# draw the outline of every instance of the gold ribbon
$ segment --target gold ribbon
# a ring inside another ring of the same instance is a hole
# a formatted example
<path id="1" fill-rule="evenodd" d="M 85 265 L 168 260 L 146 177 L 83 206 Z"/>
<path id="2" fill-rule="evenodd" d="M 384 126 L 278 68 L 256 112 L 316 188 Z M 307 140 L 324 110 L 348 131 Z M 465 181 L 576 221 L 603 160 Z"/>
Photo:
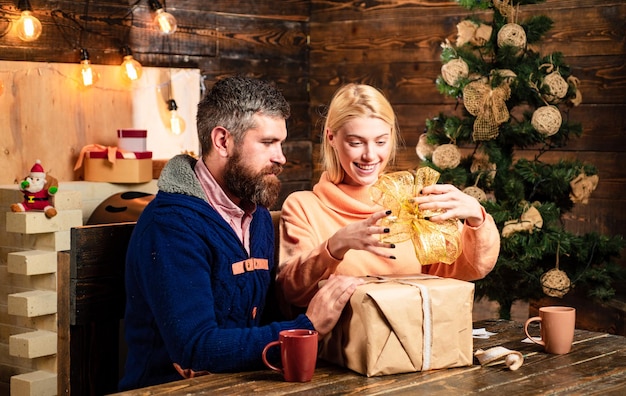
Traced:
<path id="1" fill-rule="evenodd" d="M 382 175 L 376 183 L 370 189 L 371 196 L 374 202 L 392 211 L 392 213 L 381 221 L 382 226 L 390 228 L 390 233 L 382 235 L 381 240 L 388 243 L 395 243 L 412 240 L 417 258 L 422 265 L 440 263 L 452 264 L 461 254 L 461 235 L 458 227 L 457 220 L 453 219 L 442 222 L 431 222 L 425 218 L 442 213 L 441 211 L 420 211 L 417 205 L 413 203 L 412 199 L 420 194 L 423 187 L 435 184 L 439 178 L 440 173 L 429 167 L 418 168 L 415 175 L 408 171 L 403 171 Z"/>

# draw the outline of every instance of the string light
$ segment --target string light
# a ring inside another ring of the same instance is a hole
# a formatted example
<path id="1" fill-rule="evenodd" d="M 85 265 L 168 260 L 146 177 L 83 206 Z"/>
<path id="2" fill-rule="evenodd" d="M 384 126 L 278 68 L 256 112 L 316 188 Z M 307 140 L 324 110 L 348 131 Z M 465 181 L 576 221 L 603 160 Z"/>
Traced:
<path id="1" fill-rule="evenodd" d="M 81 71 L 82 82 L 85 87 L 89 87 L 93 85 L 97 81 L 98 77 L 97 73 L 95 73 L 91 65 L 89 58 L 89 54 L 87 50 L 82 47 L 80 51 L 81 56 L 81 60 L 80 62 L 81 66 L 80 73 Z"/>
<path id="2" fill-rule="evenodd" d="M 150 7 L 156 12 L 155 23 L 159 29 L 162 33 L 167 35 L 172 34 L 176 31 L 177 27 L 177 22 L 174 16 L 170 13 L 166 12 L 164 8 L 158 0 L 149 0 Z"/>
<path id="3" fill-rule="evenodd" d="M 16 25 L 18 37 L 22 40 L 27 42 L 36 40 L 42 34 L 42 24 L 36 17 L 32 15 L 32 9 L 29 0 L 19 0 L 18 7 L 21 11 L 21 16 Z"/>
<path id="4" fill-rule="evenodd" d="M 177 112 L 178 108 L 176 103 L 174 99 L 168 99 L 168 109 L 170 113 L 170 128 L 171 132 L 175 135 L 181 135 L 185 130 L 186 125 L 184 120 Z"/>
<path id="5" fill-rule="evenodd" d="M 134 58 L 130 49 L 127 45 L 121 49 L 124 54 L 123 61 L 121 65 L 122 72 L 122 76 L 127 80 L 131 82 L 137 80 L 141 78 L 142 72 L 142 65 Z"/>

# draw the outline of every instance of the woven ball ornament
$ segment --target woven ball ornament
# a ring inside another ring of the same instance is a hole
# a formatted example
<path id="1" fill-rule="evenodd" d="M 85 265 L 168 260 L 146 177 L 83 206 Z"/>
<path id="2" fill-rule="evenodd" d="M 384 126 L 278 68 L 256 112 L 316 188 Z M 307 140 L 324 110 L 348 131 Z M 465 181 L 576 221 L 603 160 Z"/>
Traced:
<path id="1" fill-rule="evenodd" d="M 546 136 L 552 136 L 558 132 L 562 123 L 562 117 L 560 112 L 556 106 L 544 106 L 537 109 L 533 114 L 531 121 L 532 126 L 540 133 Z"/>
<path id="2" fill-rule="evenodd" d="M 468 195 L 473 197 L 479 201 L 480 202 L 486 201 L 487 197 L 485 192 L 481 189 L 477 187 L 473 186 L 471 186 L 464 189 L 463 192 Z"/>
<path id="3" fill-rule="evenodd" d="M 451 60 L 442 66 L 441 71 L 442 77 L 447 84 L 451 86 L 458 86 L 459 80 L 462 78 L 467 78 L 469 74 L 469 68 L 467 64 L 464 60 L 460 58 L 456 58 Z"/>
<path id="4" fill-rule="evenodd" d="M 571 286 L 571 282 L 566 273 L 562 271 L 557 268 L 553 268 L 545 273 L 540 277 L 540 281 L 542 286 L 543 292 L 547 295 L 551 297 L 556 297 L 561 298 L 569 291 Z"/>
<path id="5" fill-rule="evenodd" d="M 551 103 L 557 102 L 565 97 L 568 91 L 569 85 L 558 72 L 552 72 L 545 77 L 541 86 L 544 87 L 550 92 L 543 96 Z"/>
<path id="6" fill-rule="evenodd" d="M 508 46 L 512 46 L 521 49 L 525 48 L 527 41 L 526 34 L 522 26 L 515 23 L 508 23 L 503 26 L 499 31 L 497 37 L 497 43 L 498 47 Z"/>
<path id="7" fill-rule="evenodd" d="M 461 158 L 461 153 L 457 146 L 453 144 L 444 144 L 439 146 L 433 151 L 432 156 L 432 162 L 438 167 L 442 169 L 449 169 L 456 168 L 460 164 Z"/>
<path id="8" fill-rule="evenodd" d="M 495 176 L 497 171 L 497 167 L 495 163 L 489 162 L 489 157 L 485 155 L 476 155 L 470 167 L 470 170 L 472 173 L 481 172 L 486 175 L 489 179 L 493 179 Z"/>

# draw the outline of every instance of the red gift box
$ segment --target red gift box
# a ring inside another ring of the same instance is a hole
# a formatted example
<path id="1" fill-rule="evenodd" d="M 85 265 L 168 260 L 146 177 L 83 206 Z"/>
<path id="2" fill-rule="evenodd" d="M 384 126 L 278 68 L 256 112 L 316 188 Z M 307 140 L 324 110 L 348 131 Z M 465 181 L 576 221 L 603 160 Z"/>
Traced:
<path id="1" fill-rule="evenodd" d="M 136 152 L 146 152 L 147 140 L 147 130 L 131 129 L 117 129 L 118 145 L 119 149 L 127 151 Z"/>

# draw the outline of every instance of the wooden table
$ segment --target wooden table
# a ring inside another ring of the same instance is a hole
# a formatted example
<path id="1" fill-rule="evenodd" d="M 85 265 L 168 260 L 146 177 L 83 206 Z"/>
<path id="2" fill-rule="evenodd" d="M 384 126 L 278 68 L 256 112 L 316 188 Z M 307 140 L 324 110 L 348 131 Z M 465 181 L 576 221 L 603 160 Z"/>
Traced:
<path id="1" fill-rule="evenodd" d="M 482 367 L 475 358 L 474 366 L 368 378 L 341 367 L 319 362 L 313 380 L 307 383 L 285 383 L 279 373 L 268 370 L 230 374 L 214 374 L 126 392 L 117 394 L 130 396 L 210 394 L 221 395 L 246 395 L 255 392 L 270 395 L 299 394 L 314 395 L 357 394 L 361 395 L 388 394 L 456 395 L 477 394 L 510 396 L 517 395 L 566 394 L 589 395 L 626 395 L 626 337 L 580 330 L 576 330 L 574 344 L 571 352 L 565 355 L 552 355 L 544 353 L 539 345 L 521 342 L 525 337 L 522 324 L 504 320 L 488 320 L 474 323 L 474 328 L 484 328 L 488 331 L 498 333 L 488 339 L 474 339 L 474 350 L 502 346 L 522 353 L 525 358 L 524 364 L 516 371 L 511 371 L 501 361 Z M 539 334 L 537 325 L 531 334 Z"/>

